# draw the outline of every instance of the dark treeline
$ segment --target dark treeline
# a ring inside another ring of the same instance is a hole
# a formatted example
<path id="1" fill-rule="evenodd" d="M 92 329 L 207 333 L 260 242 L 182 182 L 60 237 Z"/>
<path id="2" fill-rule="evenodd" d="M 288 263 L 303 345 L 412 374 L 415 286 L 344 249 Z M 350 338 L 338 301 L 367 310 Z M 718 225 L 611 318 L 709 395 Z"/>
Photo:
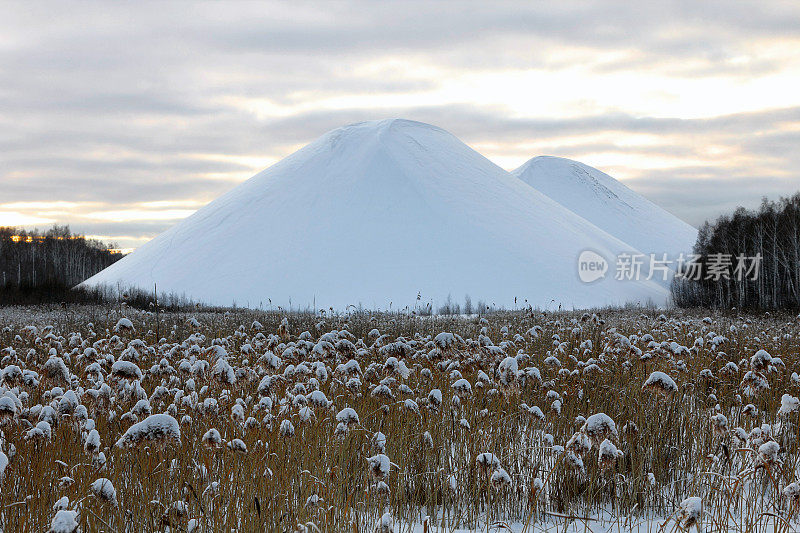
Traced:
<path id="1" fill-rule="evenodd" d="M 676 304 L 683 307 L 700 306 L 719 308 L 780 309 L 800 309 L 800 192 L 789 198 L 782 198 L 776 202 L 765 199 L 758 210 L 737 209 L 731 216 L 722 216 L 713 223 L 706 223 L 700 230 L 694 252 L 698 259 L 684 268 L 684 276 L 675 278 L 672 285 L 672 294 Z"/>
<path id="2" fill-rule="evenodd" d="M 82 301 L 88 298 L 87 294 L 71 293 L 70 289 L 121 258 L 121 254 L 113 253 L 111 247 L 99 241 L 72 234 L 68 226 L 55 226 L 45 232 L 29 231 L 7 227 L 0 227 L 0 303 L 38 303 L 50 301 Z"/>

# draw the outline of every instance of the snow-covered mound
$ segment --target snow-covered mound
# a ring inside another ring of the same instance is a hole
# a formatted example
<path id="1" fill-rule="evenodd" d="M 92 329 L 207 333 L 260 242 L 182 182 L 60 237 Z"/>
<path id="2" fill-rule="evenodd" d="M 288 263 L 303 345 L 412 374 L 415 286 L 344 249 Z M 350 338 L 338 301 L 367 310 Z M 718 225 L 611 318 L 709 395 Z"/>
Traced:
<path id="1" fill-rule="evenodd" d="M 531 159 L 512 173 L 537 190 L 608 233 L 646 254 L 654 253 L 660 259 L 662 253 L 667 253 L 670 260 L 675 260 L 680 253 L 690 254 L 698 234 L 696 229 L 630 189 L 610 176 L 590 166 L 569 159 L 547 156 L 542 156 Z"/>
<path id="2" fill-rule="evenodd" d="M 609 235 L 506 172 L 444 130 L 426 124 L 398 119 L 354 124 L 330 132 L 228 192 L 113 265 L 86 281 L 84 285 L 118 284 L 178 293 L 207 303 L 248 306 L 343 309 L 349 305 L 383 309 L 431 305 L 435 311 L 450 294 L 457 303 L 469 294 L 473 300 L 510 308 L 528 303 L 543 307 L 583 307 L 649 301 L 664 304 L 667 291 L 651 282 L 613 280 L 614 264 L 605 278 L 586 285 L 577 276 L 577 257 L 587 247 L 609 258 L 630 246 Z"/>

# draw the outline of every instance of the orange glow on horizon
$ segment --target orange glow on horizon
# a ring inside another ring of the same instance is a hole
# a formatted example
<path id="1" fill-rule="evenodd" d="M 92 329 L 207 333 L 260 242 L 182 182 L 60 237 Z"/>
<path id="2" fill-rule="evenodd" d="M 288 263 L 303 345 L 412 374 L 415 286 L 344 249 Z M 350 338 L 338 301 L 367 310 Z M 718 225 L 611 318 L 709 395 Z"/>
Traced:
<path id="1" fill-rule="evenodd" d="M 19 242 L 30 243 L 36 242 L 39 243 L 43 243 L 48 240 L 57 240 L 61 241 L 68 240 L 86 240 L 86 238 L 82 236 L 75 236 L 65 237 L 59 236 L 55 237 L 51 236 L 12 235 L 11 235 L 10 240 L 15 243 L 21 243 Z M 126 255 L 134 251 L 134 248 L 107 248 L 104 250 L 114 255 L 119 254 Z"/>

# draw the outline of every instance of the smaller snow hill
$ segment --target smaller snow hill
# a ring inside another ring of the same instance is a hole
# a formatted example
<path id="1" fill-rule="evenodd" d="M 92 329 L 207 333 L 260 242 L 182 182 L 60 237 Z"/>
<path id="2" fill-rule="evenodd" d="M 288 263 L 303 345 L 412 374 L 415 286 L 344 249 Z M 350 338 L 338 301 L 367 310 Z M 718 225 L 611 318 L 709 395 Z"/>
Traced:
<path id="1" fill-rule="evenodd" d="M 570 159 L 539 155 L 511 172 L 535 189 L 606 232 L 645 254 L 654 253 L 659 260 L 664 252 L 668 254 L 668 259 L 675 260 L 680 253 L 690 254 L 697 238 L 697 230 L 608 175 L 592 167 Z"/>

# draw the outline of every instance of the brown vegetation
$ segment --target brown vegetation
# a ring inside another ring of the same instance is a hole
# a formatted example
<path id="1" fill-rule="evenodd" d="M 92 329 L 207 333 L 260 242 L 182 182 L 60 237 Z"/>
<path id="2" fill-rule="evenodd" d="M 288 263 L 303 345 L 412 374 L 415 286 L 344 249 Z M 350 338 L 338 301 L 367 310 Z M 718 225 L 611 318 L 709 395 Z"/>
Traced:
<path id="1" fill-rule="evenodd" d="M 89 307 L 67 310 L 10 307 L 0 310 L 1 393 L 16 405 L 2 423 L 0 447 L 10 460 L 0 483 L 0 522 L 7 532 L 47 531 L 58 511 L 75 512 L 82 531 L 240 531 L 402 531 L 430 516 L 429 527 L 485 527 L 486 523 L 517 522 L 520 530 L 610 511 L 624 524 L 653 517 L 659 525 L 671 516 L 685 526 L 701 523 L 705 531 L 787 531 L 798 525 L 798 403 L 798 322 L 791 316 L 710 316 L 609 311 L 605 315 L 501 313 L 482 318 L 355 314 L 330 316 L 245 312 L 183 314 L 142 312 L 127 308 Z M 117 444 L 130 428 L 163 413 L 175 419 L 179 437 L 163 416 L 158 429 Z M 677 391 L 662 383 L 643 386 L 656 370 L 675 380 Z M 99 492 L 107 484 L 114 485 L 115 495 Z M 767 387 L 751 386 L 761 378 Z"/>

